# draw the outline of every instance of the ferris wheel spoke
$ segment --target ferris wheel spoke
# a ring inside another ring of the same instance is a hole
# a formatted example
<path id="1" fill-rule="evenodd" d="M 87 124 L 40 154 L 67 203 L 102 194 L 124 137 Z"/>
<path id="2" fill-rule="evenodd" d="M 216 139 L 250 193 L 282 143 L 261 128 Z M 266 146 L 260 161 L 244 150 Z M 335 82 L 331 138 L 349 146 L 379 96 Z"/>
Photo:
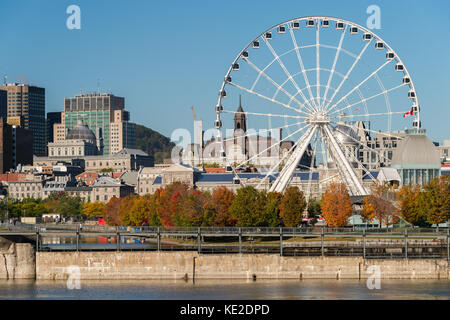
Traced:
<path id="1" fill-rule="evenodd" d="M 298 109 L 286 104 L 279 101 L 263 95 L 259 93 L 241 86 L 235 83 L 232 82 L 228 84 L 231 85 L 241 90 L 257 96 L 263 99 L 280 105 L 291 110 L 295 111 L 299 113 L 304 113 L 302 114 L 308 115 L 308 114 L 299 109 Z"/>
<path id="2" fill-rule="evenodd" d="M 378 116 L 389 116 L 395 114 L 403 114 L 409 111 L 399 111 L 397 112 L 389 112 L 381 113 L 365 114 L 345 115 L 330 117 L 333 118 L 351 118 L 359 117 Z"/>
<path id="3" fill-rule="evenodd" d="M 239 135 L 239 138 L 244 137 L 248 137 L 257 136 L 262 133 L 266 133 L 275 130 L 287 128 L 294 126 L 298 126 L 306 122 L 302 121 L 299 121 L 301 122 L 297 122 L 289 124 L 275 128 L 267 129 L 262 129 L 257 132 L 247 134 L 243 135 Z M 235 140 L 235 137 L 230 137 L 232 138 L 227 138 L 223 139 L 224 142 L 229 141 Z"/>
<path id="4" fill-rule="evenodd" d="M 349 162 L 346 157 L 341 147 L 336 138 L 332 133 L 330 125 L 325 125 L 321 127 L 323 133 L 325 137 L 324 141 L 326 142 L 328 147 L 331 152 L 333 158 L 342 178 L 350 189 L 351 194 L 356 195 L 366 195 L 367 192 L 363 186 Z"/>
<path id="5" fill-rule="evenodd" d="M 329 105 L 333 100 L 337 94 L 340 90 L 343 85 L 346 81 L 351 73 L 362 57 L 367 48 L 371 42 L 371 41 L 372 40 L 368 41 L 359 54 L 354 61 L 352 65 L 349 69 L 337 88 L 330 99 L 330 102 L 324 107 L 325 111 Z"/>
<path id="6" fill-rule="evenodd" d="M 263 38 L 264 41 L 267 47 L 268 47 L 272 54 L 274 56 L 278 63 L 281 67 L 288 78 L 297 90 L 298 91 L 300 91 L 300 89 L 298 85 L 295 81 L 290 73 L 287 69 L 282 61 L 273 48 L 270 44 L 268 40 Z M 301 91 L 301 93 L 300 93 L 305 102 L 308 101 Z M 315 110 L 315 105 L 312 105 L 308 103 L 310 107 L 314 110 Z"/>
<path id="7" fill-rule="evenodd" d="M 312 176 L 313 172 L 313 168 L 314 160 L 316 156 L 317 143 L 318 141 L 319 132 L 318 130 L 315 134 L 314 142 L 314 146 L 312 149 L 311 160 L 309 169 L 308 182 L 308 187 L 306 200 L 308 203 L 311 195 Z"/>
<path id="8" fill-rule="evenodd" d="M 288 118 L 301 119 L 307 119 L 308 117 L 303 116 L 287 115 L 277 114 L 265 113 L 245 112 L 234 111 L 228 110 L 222 110 L 220 111 L 224 113 L 237 114 L 253 115 L 257 116 L 276 117 Z"/>
<path id="9" fill-rule="evenodd" d="M 330 116 L 337 113 L 339 114 L 341 112 L 347 109 L 357 105 L 361 103 L 363 103 L 373 99 L 381 95 L 383 95 L 402 87 L 406 85 L 407 84 L 402 84 L 397 86 L 383 91 L 370 97 L 362 99 L 359 101 L 355 103 L 349 105 L 345 107 L 338 110 L 334 111 L 331 113 L 329 113 Z"/>
<path id="10" fill-rule="evenodd" d="M 237 168 L 241 167 L 241 166 L 259 156 L 265 152 L 271 149 L 277 145 L 278 144 L 282 142 L 296 134 L 300 132 L 311 125 L 307 124 L 306 125 L 295 131 L 279 141 L 278 141 L 262 151 L 257 154 L 254 155 L 248 159 L 242 162 L 237 166 L 235 167 Z"/>
<path id="11" fill-rule="evenodd" d="M 281 86 L 276 82 L 262 70 L 260 69 L 247 58 L 242 59 L 247 62 L 251 67 L 255 69 L 255 71 L 259 73 L 258 74 L 263 76 L 277 88 L 277 92 L 281 91 L 289 97 L 290 99 L 295 101 L 300 107 L 305 109 L 307 111 L 311 112 L 312 110 L 307 107 L 299 101 L 288 92 Z M 252 90 L 254 89 L 252 85 Z M 276 95 L 275 93 L 274 98 Z"/>
<path id="12" fill-rule="evenodd" d="M 320 46 L 319 48 L 320 40 L 320 35 L 319 29 L 320 31 L 318 20 L 316 20 L 316 70 L 316 95 L 317 103 L 316 101 L 317 106 L 320 106 Z"/>
<path id="13" fill-rule="evenodd" d="M 369 132 L 376 134 L 379 134 L 387 137 L 396 138 L 399 140 L 403 140 L 405 138 L 398 136 L 393 135 L 386 133 L 377 131 L 365 128 L 358 128 L 361 129 L 364 131 Z M 354 127 L 353 126 L 341 123 L 338 123 L 334 121 L 329 121 L 332 123 L 342 125 L 354 129 Z"/>
<path id="14" fill-rule="evenodd" d="M 290 27 L 289 30 L 292 41 L 294 46 L 301 70 L 301 72 L 303 75 L 306 86 L 308 89 L 311 99 L 313 98 L 313 94 L 312 93 L 311 88 L 308 77 L 307 76 L 302 58 L 300 52 L 292 27 Z"/>
<path id="15" fill-rule="evenodd" d="M 388 64 L 392 61 L 390 60 L 388 60 L 384 63 L 374 71 L 367 77 L 351 90 L 346 94 L 337 102 L 328 109 L 327 108 L 327 112 L 329 112 L 332 110 L 341 102 L 347 97 L 360 87 L 366 82 L 370 79 L 386 66 Z"/>
<path id="16" fill-rule="evenodd" d="M 298 139 L 299 145 L 292 154 L 287 161 L 284 166 L 274 183 L 270 186 L 270 191 L 281 192 L 284 190 L 291 180 L 296 167 L 299 162 L 304 154 L 311 140 L 315 133 L 318 129 L 318 125 L 313 125 L 308 128 L 308 130 Z"/>
<path id="17" fill-rule="evenodd" d="M 271 177 L 275 177 L 273 174 L 276 169 L 284 162 L 286 158 L 290 156 L 291 152 L 297 147 L 300 142 L 300 140 L 298 140 L 288 151 L 285 155 L 272 166 L 269 171 L 265 176 L 258 184 L 256 188 L 257 189 L 259 189 L 261 185 L 265 182 L 267 178 Z"/>
<path id="18" fill-rule="evenodd" d="M 323 102 L 325 105 L 327 97 L 327 96 L 333 76 L 338 59 L 342 48 L 342 44 L 348 27 L 347 23 L 341 35 L 338 46 L 336 52 L 332 67 L 330 73 L 326 88 L 323 99 L 324 100 Z"/>
<path id="19" fill-rule="evenodd" d="M 338 129 L 337 129 L 339 133 L 343 134 L 344 135 L 357 143 L 362 147 L 368 151 L 374 152 L 380 156 L 380 161 L 382 157 L 383 158 L 385 162 L 391 162 L 391 160 L 389 158 L 382 154 L 378 151 L 374 149 L 372 149 L 368 147 L 364 144 L 358 140 L 352 137 L 346 133 Z"/>

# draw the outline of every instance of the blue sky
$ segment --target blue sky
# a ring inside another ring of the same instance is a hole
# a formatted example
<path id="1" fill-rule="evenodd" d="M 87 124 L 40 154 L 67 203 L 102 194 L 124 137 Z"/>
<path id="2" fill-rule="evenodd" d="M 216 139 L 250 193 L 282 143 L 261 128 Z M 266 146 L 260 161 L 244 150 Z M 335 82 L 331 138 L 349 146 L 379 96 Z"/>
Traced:
<path id="1" fill-rule="evenodd" d="M 0 9 L 0 75 L 8 75 L 8 81 L 24 81 L 46 88 L 46 111 L 62 111 L 63 98 L 80 93 L 96 91 L 99 82 L 101 90 L 124 96 L 133 121 L 150 127 L 168 136 L 177 128 L 192 128 L 191 105 L 195 107 L 196 115 L 204 119 L 204 127 L 210 127 L 215 117 L 214 110 L 218 91 L 228 67 L 238 52 L 257 35 L 272 25 L 292 18 L 313 15 L 325 15 L 341 17 L 366 26 L 367 15 L 366 10 L 369 5 L 375 4 L 381 7 L 381 30 L 373 30 L 391 45 L 402 58 L 413 78 L 421 104 L 423 126 L 434 141 L 450 139 L 449 121 L 450 117 L 450 104 L 447 95 L 450 88 L 450 41 L 450 1 L 363 1 L 301 1 L 241 1 L 230 0 L 226 1 L 151 1 L 61 0 L 29 1 L 2 1 Z M 81 30 L 67 30 L 66 25 L 66 9 L 71 3 L 81 7 Z"/>

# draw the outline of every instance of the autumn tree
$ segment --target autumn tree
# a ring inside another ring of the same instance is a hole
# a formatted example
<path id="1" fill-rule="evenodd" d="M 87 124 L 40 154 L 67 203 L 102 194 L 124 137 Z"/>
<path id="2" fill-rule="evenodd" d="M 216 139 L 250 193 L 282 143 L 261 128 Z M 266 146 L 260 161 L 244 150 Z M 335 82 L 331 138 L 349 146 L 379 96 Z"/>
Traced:
<path id="1" fill-rule="evenodd" d="M 326 221 L 329 227 L 342 227 L 346 225 L 349 217 L 352 215 L 352 202 L 349 195 L 347 188 L 344 184 L 335 183 L 331 183 L 323 195 L 321 208 L 322 214 Z"/>
<path id="2" fill-rule="evenodd" d="M 280 217 L 283 223 L 287 227 L 295 227 L 301 224 L 303 212 L 306 207 L 306 201 L 303 192 L 300 191 L 298 187 L 291 186 L 286 189 L 282 197 L 280 207 Z"/>
<path id="3" fill-rule="evenodd" d="M 388 183 L 381 185 L 374 185 L 372 188 L 372 193 L 364 198 L 363 203 L 363 210 L 361 214 L 363 221 L 368 221 L 372 222 L 375 218 L 379 223 L 380 228 L 383 225 L 388 226 L 397 222 L 398 222 L 399 210 L 394 204 L 392 194 L 391 196 L 392 188 Z"/>
<path id="4" fill-rule="evenodd" d="M 121 198 L 118 198 L 114 196 L 110 199 L 106 205 L 106 208 L 104 218 L 105 222 L 109 225 L 117 226 L 121 225 L 121 223 L 119 215 L 119 209 L 121 202 Z"/>
<path id="5" fill-rule="evenodd" d="M 82 210 L 82 214 L 88 217 L 93 217 L 104 216 L 106 212 L 106 206 L 104 203 L 100 202 L 94 202 L 90 203 L 84 203 L 83 206 Z"/>
<path id="6" fill-rule="evenodd" d="M 233 192 L 229 189 L 222 186 L 218 186 L 212 194 L 212 198 L 211 207 L 214 216 L 212 224 L 215 226 L 225 227 L 223 226 L 235 226 L 236 220 L 231 217 L 230 212 L 230 208 L 234 198 Z"/>
<path id="7" fill-rule="evenodd" d="M 142 197 L 138 197 L 134 199 L 133 198 L 132 203 L 127 215 L 124 216 L 122 221 L 123 225 L 140 226 L 149 221 L 152 213 L 152 207 L 151 202 L 148 198 Z"/>
<path id="8" fill-rule="evenodd" d="M 450 217 L 450 176 L 444 175 L 439 178 L 436 178 L 429 182 L 424 188 L 424 197 L 423 206 L 426 213 L 427 221 L 431 224 L 439 224 L 447 221 Z"/>
<path id="9" fill-rule="evenodd" d="M 397 197 L 400 209 L 399 212 L 400 216 L 408 222 L 415 225 L 422 226 L 429 226 L 424 208 L 424 195 L 421 190 L 420 186 L 403 185 L 399 191 Z"/>

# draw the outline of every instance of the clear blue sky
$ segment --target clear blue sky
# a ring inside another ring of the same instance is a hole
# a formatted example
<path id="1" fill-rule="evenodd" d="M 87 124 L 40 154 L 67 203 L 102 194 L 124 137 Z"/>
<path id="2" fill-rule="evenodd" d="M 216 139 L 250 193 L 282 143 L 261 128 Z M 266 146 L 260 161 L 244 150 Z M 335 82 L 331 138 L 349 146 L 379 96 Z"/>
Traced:
<path id="1" fill-rule="evenodd" d="M 79 93 L 96 91 L 99 78 L 101 90 L 124 96 L 133 121 L 148 126 L 169 136 L 175 128 L 192 128 L 191 104 L 195 107 L 196 114 L 204 119 L 204 128 L 212 125 L 218 90 L 228 67 L 238 52 L 254 37 L 272 25 L 292 18 L 310 15 L 325 15 L 341 17 L 366 26 L 366 8 L 373 3 L 381 7 L 382 28 L 374 31 L 390 44 L 402 58 L 413 78 L 421 104 L 423 126 L 434 141 L 450 140 L 450 105 L 448 96 L 450 89 L 450 4 L 449 0 L 433 1 L 364 1 L 325 1 L 321 0 L 269 1 L 231 0 L 223 1 L 203 0 L 159 1 L 63 0 L 29 1 L 2 1 L 0 9 L 0 75 L 8 75 L 8 81 L 24 81 L 46 88 L 46 111 L 62 111 L 63 98 Z M 66 9 L 71 3 L 81 7 L 81 30 L 67 30 L 66 25 Z"/>

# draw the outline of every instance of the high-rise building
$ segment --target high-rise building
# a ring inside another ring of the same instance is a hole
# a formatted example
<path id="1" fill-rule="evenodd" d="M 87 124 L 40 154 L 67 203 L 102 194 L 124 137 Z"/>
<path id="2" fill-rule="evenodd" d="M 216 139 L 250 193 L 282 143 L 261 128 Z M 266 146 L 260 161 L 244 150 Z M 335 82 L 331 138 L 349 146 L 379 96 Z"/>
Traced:
<path id="1" fill-rule="evenodd" d="M 136 148 L 136 128 L 134 123 L 129 122 L 129 112 L 125 110 L 125 98 L 103 93 L 77 94 L 74 98 L 65 98 L 64 103 L 64 119 L 66 132 L 71 129 L 77 124 L 78 120 L 82 120 L 94 133 L 99 140 L 102 136 L 104 146 L 103 150 L 103 154 L 109 154 L 118 152 L 125 148 Z"/>
<path id="2" fill-rule="evenodd" d="M 33 137 L 31 131 L 14 125 L 10 125 L 6 123 L 0 117 L 0 173 L 3 173 L 11 169 L 16 169 L 19 164 L 28 165 L 33 163 L 33 152 L 32 154 Z"/>
<path id="3" fill-rule="evenodd" d="M 62 116 L 62 112 L 48 112 L 47 114 L 46 123 L 46 127 L 47 143 L 50 142 L 54 142 L 54 124 L 61 124 L 62 120 L 61 117 Z"/>
<path id="4" fill-rule="evenodd" d="M 5 123 L 7 120 L 7 91 L 3 90 L 0 90 L 0 116 L 3 120 Z"/>
<path id="5" fill-rule="evenodd" d="M 39 87 L 15 83 L 8 83 L 0 87 L 0 90 L 4 90 L 7 91 L 7 120 L 8 124 L 15 125 L 31 131 L 33 138 L 33 154 L 40 156 L 45 155 L 46 151 L 46 137 L 45 114 L 45 89 Z"/>

